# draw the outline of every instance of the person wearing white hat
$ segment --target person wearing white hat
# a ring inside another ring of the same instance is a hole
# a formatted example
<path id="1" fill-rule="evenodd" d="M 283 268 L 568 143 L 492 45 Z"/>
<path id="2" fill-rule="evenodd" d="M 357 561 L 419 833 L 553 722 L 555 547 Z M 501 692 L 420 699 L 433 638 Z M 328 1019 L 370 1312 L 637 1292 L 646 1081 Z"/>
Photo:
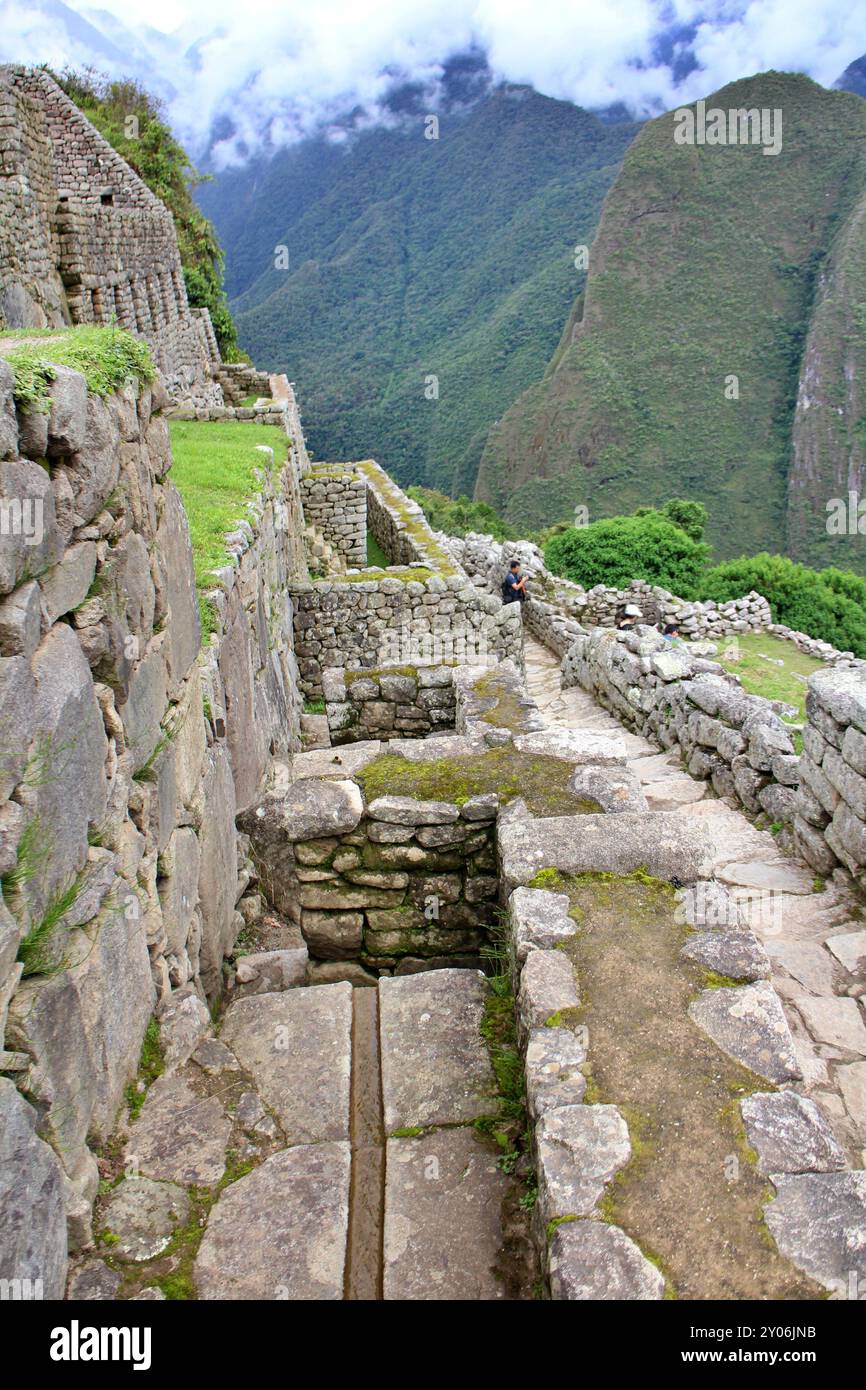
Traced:
<path id="1" fill-rule="evenodd" d="M 641 610 L 634 604 L 626 604 L 621 610 L 616 623 L 617 629 L 621 631 L 627 631 L 633 628 L 642 617 Z"/>

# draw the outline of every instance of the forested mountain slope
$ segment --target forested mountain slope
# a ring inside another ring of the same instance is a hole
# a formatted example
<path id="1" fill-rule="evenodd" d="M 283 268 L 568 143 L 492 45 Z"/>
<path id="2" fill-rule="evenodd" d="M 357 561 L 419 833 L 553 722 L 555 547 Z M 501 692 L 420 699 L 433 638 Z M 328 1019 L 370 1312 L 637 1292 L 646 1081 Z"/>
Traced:
<path id="1" fill-rule="evenodd" d="M 241 344 L 261 366 L 286 373 L 296 382 L 309 427 L 309 444 L 318 457 L 374 456 L 400 480 L 471 493 L 484 440 L 491 425 L 545 367 L 585 273 L 575 266 L 574 246 L 591 243 L 603 199 L 638 125 L 607 123 L 565 102 L 545 98 L 526 88 L 504 87 L 441 116 L 438 139 L 426 139 L 423 111 L 401 113 L 393 128 L 377 127 L 338 144 L 323 137 L 284 149 L 271 160 L 220 174 L 198 197 L 227 249 L 227 283 Z M 281 245 L 288 250 L 288 270 L 274 265 Z"/>
<path id="2" fill-rule="evenodd" d="M 861 470 L 864 429 L 862 391 L 850 377 L 861 369 L 866 341 L 862 201 L 866 184 L 866 103 L 853 94 L 825 90 L 801 75 L 768 73 L 730 85 L 707 99 L 707 108 L 769 108 L 783 112 L 782 152 L 766 156 L 760 145 L 685 145 L 674 143 L 674 113 L 649 122 L 633 142 L 607 199 L 591 255 L 586 293 L 577 298 L 545 375 L 520 397 L 489 434 L 475 495 L 497 506 L 514 525 L 534 528 L 571 515 L 577 503 L 588 505 L 591 517 L 627 512 L 676 493 L 703 501 L 710 510 L 709 536 L 719 557 L 791 546 L 800 558 L 854 566 L 856 557 L 827 538 L 825 501 Z"/>

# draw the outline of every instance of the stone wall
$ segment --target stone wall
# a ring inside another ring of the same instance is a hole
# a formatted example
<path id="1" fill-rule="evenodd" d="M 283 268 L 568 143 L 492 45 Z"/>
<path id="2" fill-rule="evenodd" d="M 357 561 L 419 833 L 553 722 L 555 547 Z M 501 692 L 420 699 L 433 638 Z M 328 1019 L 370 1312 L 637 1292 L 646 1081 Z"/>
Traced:
<path id="1" fill-rule="evenodd" d="M 16 412 L 11 368 L 0 359 L 0 832 L 0 1041 L 4 1069 L 38 1110 L 40 1140 L 22 1140 L 29 1162 L 45 1167 L 62 1198 L 72 1249 L 86 1243 L 98 1174 L 91 1146 L 111 1134 L 127 1086 L 136 1074 L 144 1031 L 153 1009 L 198 1008 L 221 990 L 223 961 L 244 922 L 238 908 L 252 872 L 235 829 L 235 812 L 258 795 L 272 754 L 296 748 L 299 698 L 291 648 L 292 619 L 287 583 L 301 571 L 299 489 L 292 462 L 280 477 L 263 476 L 261 498 L 228 541 L 229 562 L 214 579 L 215 630 L 203 652 L 187 518 L 169 474 L 172 462 L 162 383 L 103 399 L 89 395 L 83 376 L 58 367 L 48 414 Z M 33 1124 L 27 1105 L 18 1115 L 24 1135 Z M 34 1171 L 26 1166 L 19 1178 L 25 1190 Z"/>
<path id="2" fill-rule="evenodd" d="M 146 338 L 172 398 L 221 405 L 222 389 L 210 378 L 216 342 L 207 312 L 189 309 L 172 215 L 45 72 L 3 66 L 0 73 L 0 168 L 4 176 L 0 198 L 0 314 L 10 327 L 62 327 L 69 324 L 117 324 Z"/>
<path id="3" fill-rule="evenodd" d="M 331 742 L 335 745 L 369 739 L 389 740 L 397 738 L 422 737 L 432 732 L 455 727 L 454 665 L 427 666 L 396 666 L 357 670 L 328 669 L 323 675 L 323 690 Z"/>
<path id="4" fill-rule="evenodd" d="M 303 507 L 306 519 L 345 560 L 347 566 L 362 568 L 367 564 L 367 482 L 352 465 L 335 465 L 313 464 L 301 483 Z"/>
<path id="5" fill-rule="evenodd" d="M 428 526 L 422 512 L 374 462 L 367 460 L 353 466 L 367 485 L 367 525 L 392 562 L 386 574 L 376 568 L 295 587 L 295 644 L 303 693 L 310 699 L 323 699 L 323 672 L 336 669 L 377 668 L 388 665 L 439 665 L 455 661 L 476 664 L 512 658 L 522 666 L 522 627 L 517 605 L 503 605 L 500 598 L 478 588 L 467 577 Z"/>
<path id="6" fill-rule="evenodd" d="M 795 808 L 794 833 L 797 850 L 813 868 L 825 876 L 841 865 L 863 886 L 866 869 L 866 676 L 860 666 L 817 672 L 809 680 L 806 699 L 807 723 L 804 733 L 804 751 L 799 764 L 800 779 Z"/>
<path id="7" fill-rule="evenodd" d="M 634 633 L 617 633 L 603 628 L 575 639 L 563 662 L 563 686 L 579 684 L 629 727 L 666 749 L 678 748 L 692 777 L 711 781 L 716 794 L 739 801 L 750 813 L 765 812 L 772 821 L 792 822 L 795 812 L 800 767 L 790 732 L 771 701 L 744 692 L 716 663 L 694 657 L 684 648 L 667 647 L 659 634 L 644 626 Z"/>

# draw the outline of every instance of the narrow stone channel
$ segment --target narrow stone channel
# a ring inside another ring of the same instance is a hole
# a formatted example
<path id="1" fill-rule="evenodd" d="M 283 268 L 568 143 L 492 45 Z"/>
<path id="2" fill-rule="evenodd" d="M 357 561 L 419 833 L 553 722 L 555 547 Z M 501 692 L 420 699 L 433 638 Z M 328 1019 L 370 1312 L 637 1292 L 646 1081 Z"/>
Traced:
<path id="1" fill-rule="evenodd" d="M 345 1291 L 346 1300 L 365 1301 L 382 1300 L 382 1254 L 384 1209 L 385 1158 L 379 1037 L 378 991 L 374 988 L 356 987 L 353 991 L 351 1106 L 350 1115 L 351 1171 Z"/>

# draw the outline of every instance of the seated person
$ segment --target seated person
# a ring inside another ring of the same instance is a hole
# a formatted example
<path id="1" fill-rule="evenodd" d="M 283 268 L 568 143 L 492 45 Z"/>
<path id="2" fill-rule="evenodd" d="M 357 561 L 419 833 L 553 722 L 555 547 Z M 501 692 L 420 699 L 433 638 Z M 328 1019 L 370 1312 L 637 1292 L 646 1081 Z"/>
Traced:
<path id="1" fill-rule="evenodd" d="M 626 604 L 617 615 L 616 624 L 617 631 L 629 631 L 633 629 L 642 618 L 641 610 L 635 604 Z"/>

